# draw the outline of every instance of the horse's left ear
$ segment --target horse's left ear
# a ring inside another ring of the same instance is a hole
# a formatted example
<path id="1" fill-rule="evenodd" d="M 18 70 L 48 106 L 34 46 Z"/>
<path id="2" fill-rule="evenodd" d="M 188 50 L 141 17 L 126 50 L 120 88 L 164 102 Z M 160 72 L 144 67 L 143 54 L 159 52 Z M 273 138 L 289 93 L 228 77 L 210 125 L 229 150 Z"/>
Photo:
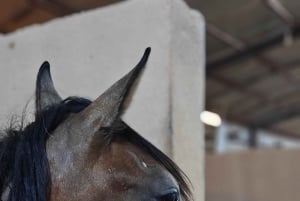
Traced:
<path id="1" fill-rule="evenodd" d="M 62 101 L 62 99 L 58 94 L 54 87 L 54 85 L 51 76 L 50 69 L 50 65 L 46 60 L 41 66 L 38 73 L 36 84 L 35 100 L 36 112 L 37 113 L 41 112 L 41 111 L 46 109 L 52 105 L 56 104 Z"/>
<path id="2" fill-rule="evenodd" d="M 140 77 L 141 73 L 145 66 L 149 56 L 151 49 L 147 48 L 143 56 L 137 65 L 127 74 L 114 84 L 96 99 L 93 103 L 80 113 L 77 115 L 82 117 L 79 119 L 88 119 L 83 123 L 85 124 L 91 123 L 98 126 L 92 129 L 97 130 L 101 127 L 108 127 L 123 113 L 125 103 L 130 97 L 131 92 L 134 90 L 134 84 L 138 79 Z"/>

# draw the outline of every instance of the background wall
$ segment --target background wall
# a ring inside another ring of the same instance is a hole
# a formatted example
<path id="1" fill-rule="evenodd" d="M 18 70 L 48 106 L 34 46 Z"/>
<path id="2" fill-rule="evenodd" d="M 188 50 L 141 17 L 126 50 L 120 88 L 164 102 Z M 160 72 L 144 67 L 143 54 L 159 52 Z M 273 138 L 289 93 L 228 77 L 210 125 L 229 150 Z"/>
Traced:
<path id="1" fill-rule="evenodd" d="M 52 74 L 56 87 L 62 96 L 78 95 L 94 99 L 113 83 L 135 66 L 147 46 L 152 46 L 152 52 L 146 70 L 131 104 L 124 117 L 125 121 L 175 160 L 190 178 L 193 184 L 196 201 L 203 201 L 203 128 L 199 121 L 199 114 L 203 107 L 204 53 L 204 23 L 202 17 L 197 13 L 189 9 L 182 1 L 162 0 L 133 0 L 111 6 L 61 19 L 55 20 L 43 25 L 30 27 L 5 36 L 0 36 L 0 88 L 1 94 L 0 121 L 4 126 L 12 114 L 21 114 L 27 102 L 31 101 L 28 108 L 27 114 L 33 114 L 32 103 L 36 73 L 40 65 L 44 60 L 48 60 L 52 66 Z"/>
<path id="2" fill-rule="evenodd" d="M 295 201 L 299 200 L 300 193 L 299 190 L 299 185 L 300 175 L 299 177 L 300 162 L 299 158 L 300 150 L 262 150 L 258 151 L 251 151 L 235 153 L 230 153 L 219 155 L 206 155 L 206 201 L 265 201 L 269 200 L 276 201 L 280 201 L 284 200 Z"/>

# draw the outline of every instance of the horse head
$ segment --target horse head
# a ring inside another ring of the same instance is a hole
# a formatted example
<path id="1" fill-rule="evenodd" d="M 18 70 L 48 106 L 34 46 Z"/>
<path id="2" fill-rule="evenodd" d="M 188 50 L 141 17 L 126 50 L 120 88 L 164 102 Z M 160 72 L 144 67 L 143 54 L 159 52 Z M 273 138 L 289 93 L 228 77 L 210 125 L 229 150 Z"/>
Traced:
<path id="1" fill-rule="evenodd" d="M 49 167 L 50 187 L 48 201 L 55 201 L 167 201 L 192 200 L 185 175 L 174 162 L 122 121 L 121 116 L 140 76 L 150 53 L 150 48 L 147 48 L 142 58 L 135 68 L 114 84 L 95 100 L 87 103 L 84 107 L 77 111 L 64 116 L 52 129 L 45 128 L 49 135 L 45 143 L 45 150 Z M 46 121 L 47 117 L 42 115 L 59 105 L 68 104 L 70 99 L 63 100 L 58 94 L 51 79 L 49 62 L 45 62 L 41 67 L 38 74 L 36 85 L 36 116 L 41 116 L 42 121 Z"/>

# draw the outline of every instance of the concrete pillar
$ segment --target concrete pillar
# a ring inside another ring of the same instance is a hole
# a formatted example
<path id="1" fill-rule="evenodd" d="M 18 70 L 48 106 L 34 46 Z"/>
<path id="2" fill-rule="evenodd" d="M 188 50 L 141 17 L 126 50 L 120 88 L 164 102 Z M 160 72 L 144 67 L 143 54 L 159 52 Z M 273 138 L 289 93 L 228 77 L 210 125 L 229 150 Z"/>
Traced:
<path id="1" fill-rule="evenodd" d="M 36 74 L 39 66 L 44 60 L 48 60 L 52 67 L 52 74 L 56 87 L 62 96 L 77 95 L 94 99 L 113 83 L 135 66 L 146 47 L 151 46 L 152 50 L 147 67 L 134 95 L 130 106 L 125 114 L 124 119 L 133 128 L 174 159 L 190 178 L 194 187 L 195 201 L 204 201 L 203 182 L 203 128 L 199 120 L 199 114 L 203 107 L 204 59 L 204 21 L 200 14 L 191 10 L 180 0 L 131 0 L 110 6 L 58 19 L 42 25 L 35 25 L 8 35 L 0 36 L 0 90 L 1 94 L 0 121 L 4 126 L 9 116 L 20 113 L 28 101 L 32 101 Z M 28 114 L 32 114 L 32 107 L 28 106 Z"/>

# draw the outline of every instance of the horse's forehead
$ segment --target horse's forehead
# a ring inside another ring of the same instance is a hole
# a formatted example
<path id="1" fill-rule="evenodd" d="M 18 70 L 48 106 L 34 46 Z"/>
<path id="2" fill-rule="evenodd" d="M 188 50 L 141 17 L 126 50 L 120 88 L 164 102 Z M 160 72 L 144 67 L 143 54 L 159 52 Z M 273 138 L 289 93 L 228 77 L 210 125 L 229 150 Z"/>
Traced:
<path id="1" fill-rule="evenodd" d="M 145 172 L 149 167 L 153 168 L 162 169 L 164 168 L 149 154 L 142 150 L 137 146 L 128 142 L 114 142 L 110 144 L 110 145 L 101 155 L 96 163 L 97 163 L 96 167 L 107 168 L 110 170 L 118 170 L 118 171 L 122 170 L 132 172 L 136 174 L 146 173 Z"/>

